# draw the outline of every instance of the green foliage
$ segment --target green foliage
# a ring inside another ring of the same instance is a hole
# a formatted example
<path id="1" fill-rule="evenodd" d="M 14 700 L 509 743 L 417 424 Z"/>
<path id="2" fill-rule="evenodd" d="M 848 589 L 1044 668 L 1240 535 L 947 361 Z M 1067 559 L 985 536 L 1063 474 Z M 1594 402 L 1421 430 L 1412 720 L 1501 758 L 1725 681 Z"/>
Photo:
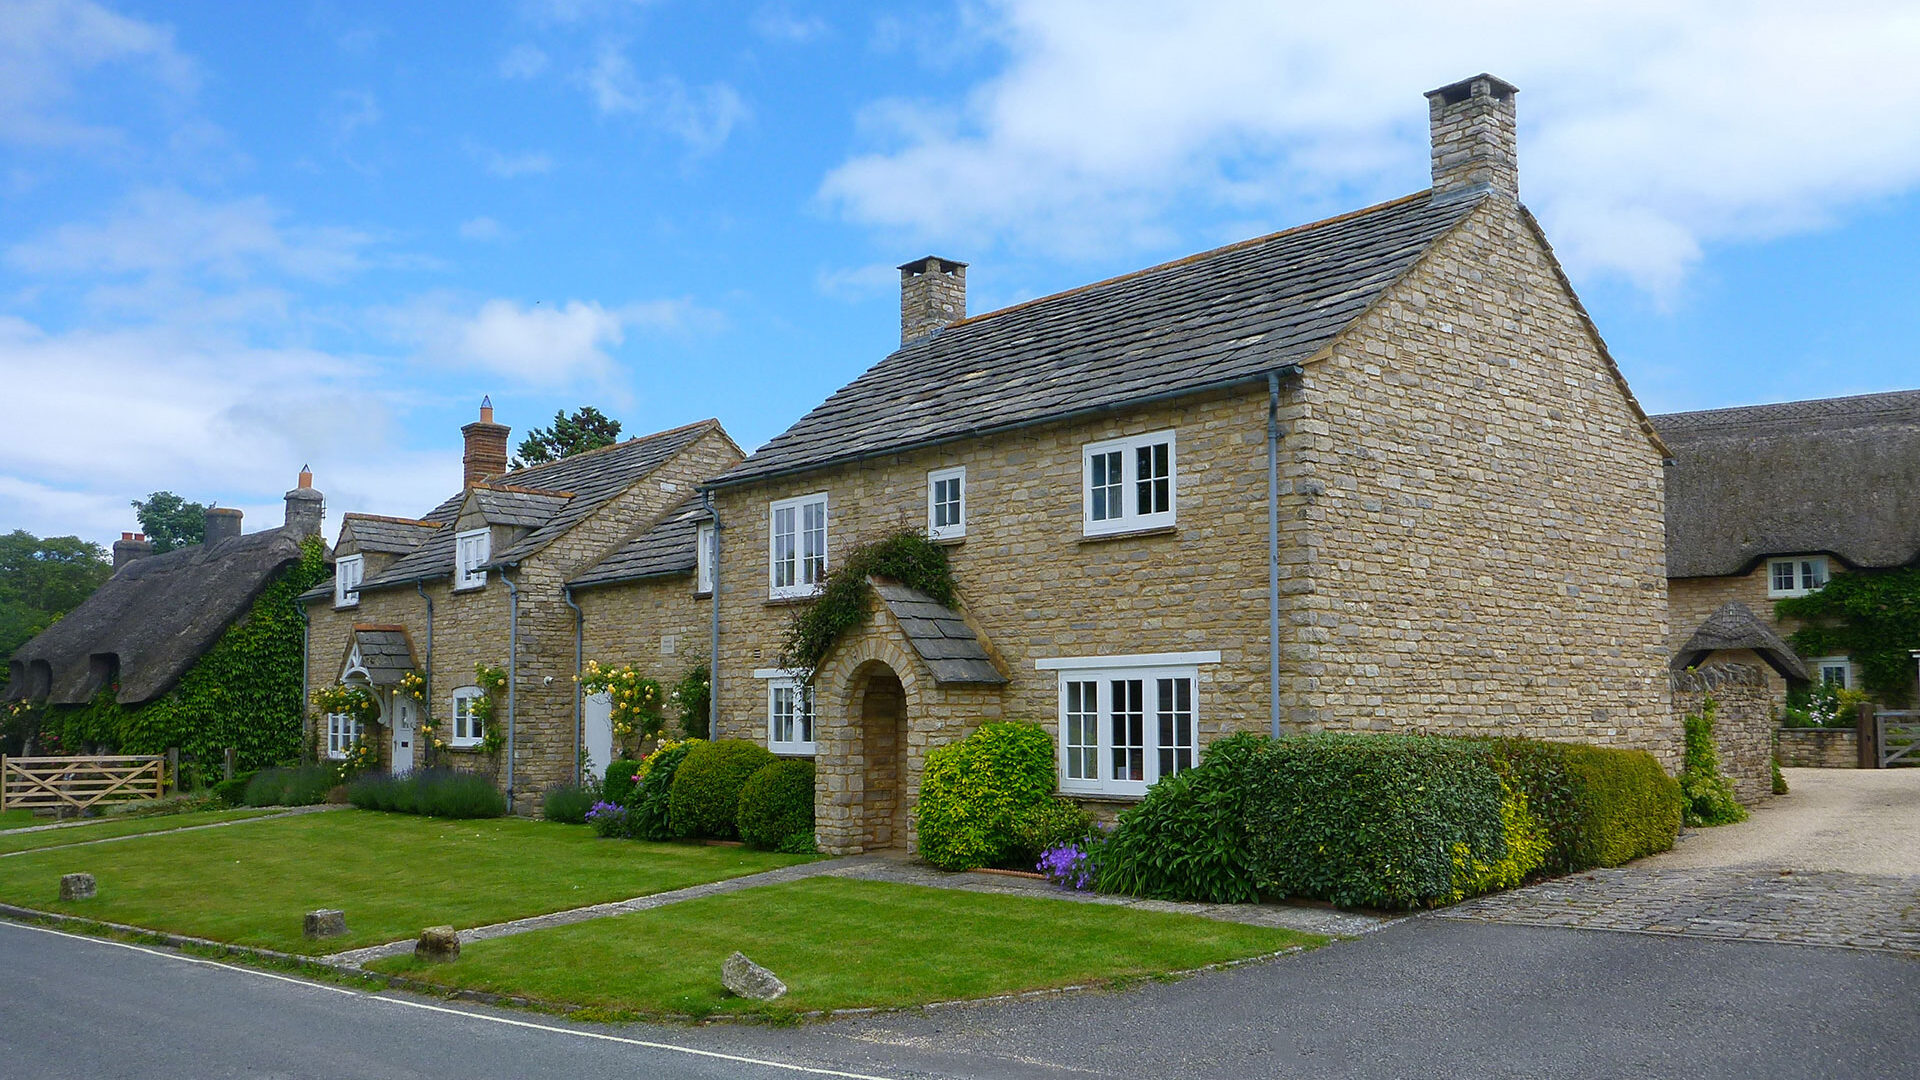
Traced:
<path id="1" fill-rule="evenodd" d="M 732 839 L 738 835 L 737 817 L 742 787 L 756 771 L 775 760 L 774 755 L 757 743 L 744 740 L 730 739 L 696 743 L 679 765 L 671 782 L 669 801 L 669 823 L 675 836 Z"/>
<path id="2" fill-rule="evenodd" d="M 222 760 L 225 748 L 236 749 L 236 767 L 252 769 L 295 761 L 302 755 L 304 702 L 300 701 L 303 621 L 295 597 L 326 576 L 323 543 L 316 537 L 304 541 L 302 558 L 272 581 L 244 617 L 231 626 L 167 694 L 140 707 L 123 706 L 114 701 L 115 685 L 86 705 L 48 708 L 40 729 L 52 753 L 100 746 L 128 754 L 157 754 L 178 746 L 184 759 L 208 768 Z"/>
<path id="3" fill-rule="evenodd" d="M 1771 787 L 1772 795 L 1784 795 L 1789 793 L 1789 787 L 1788 782 L 1783 772 L 1776 749 L 1774 753 L 1770 755 Z"/>
<path id="4" fill-rule="evenodd" d="M 152 492 L 148 499 L 131 501 L 143 531 L 153 546 L 153 554 L 161 554 L 183 547 L 203 542 L 207 505 L 187 500 L 169 491 Z"/>
<path id="5" fill-rule="evenodd" d="M 703 740 L 691 739 L 665 745 L 657 749 L 642 763 L 639 780 L 632 785 L 624 803 L 632 812 L 631 830 L 636 837 L 651 840 L 666 840 L 674 835 L 671 823 L 671 795 L 674 778 L 681 764 L 697 745 L 703 745 Z"/>
<path id="6" fill-rule="evenodd" d="M 519 446 L 512 467 L 516 469 L 557 460 L 613 444 L 618 440 L 622 427 L 621 423 L 606 416 L 593 406 L 584 406 L 570 415 L 557 410 L 551 427 L 533 429 Z"/>
<path id="7" fill-rule="evenodd" d="M 242 800 L 249 807 L 315 805 L 325 801 L 327 794 L 337 783 L 337 773 L 332 767 L 316 764 L 305 764 L 292 767 L 277 767 L 262 769 L 253 775 L 244 789 Z"/>
<path id="8" fill-rule="evenodd" d="M 1252 734 L 1236 734 L 1209 744 L 1198 766 L 1155 783 L 1140 804 L 1122 813 L 1114 832 L 1096 849 L 1097 886 L 1100 891 L 1157 899 L 1226 903 L 1256 902 L 1262 875 L 1253 862 L 1247 816 L 1248 797 L 1255 784 L 1254 767 L 1268 740 Z"/>
<path id="9" fill-rule="evenodd" d="M 1552 845 L 1544 825 L 1530 812 L 1524 792 L 1502 781 L 1503 794 L 1499 812 L 1504 849 L 1499 855 L 1490 858 L 1473 855 L 1464 844 L 1455 848 L 1455 900 L 1517 886 L 1543 865 Z"/>
<path id="10" fill-rule="evenodd" d="M 1086 842 L 1095 831 L 1093 816 L 1084 808 L 1069 799 L 1055 798 L 1036 807 L 1032 813 L 1016 822 L 1013 851 L 1009 858 L 1010 868 L 1032 870 L 1042 854 L 1049 849 L 1060 845 Z"/>
<path id="11" fill-rule="evenodd" d="M 546 820 L 572 824 L 585 823 L 587 810 L 598 800 L 598 792 L 593 786 L 561 785 L 548 790 L 543 799 L 543 816 Z"/>
<path id="12" fill-rule="evenodd" d="M 1782 726 L 1790 728 L 1851 728 L 1857 726 L 1859 706 L 1872 698 L 1864 691 L 1841 687 L 1833 683 L 1822 682 L 1792 686 L 1788 689 L 1781 717 Z"/>
<path id="13" fill-rule="evenodd" d="M 1682 798 L 1679 783 L 1668 775 L 1653 756 L 1645 752 L 1571 744 L 1550 744 L 1558 747 L 1574 798 L 1572 819 L 1564 838 L 1556 837 L 1556 847 L 1565 849 L 1569 869 L 1618 866 L 1642 856 L 1671 849 L 1679 832 L 1682 816 Z"/>
<path id="14" fill-rule="evenodd" d="M 1710 695 L 1705 698 L 1701 711 L 1684 717 L 1685 743 L 1684 765 L 1680 783 L 1684 798 L 1683 819 L 1688 826 L 1715 826 L 1747 820 L 1748 814 L 1738 801 L 1731 783 L 1720 771 L 1714 733 L 1717 701 Z"/>
<path id="15" fill-rule="evenodd" d="M 1904 703 L 1913 692 L 1915 672 L 1911 651 L 1920 648 L 1920 566 L 1884 571 L 1866 571 L 1834 575 L 1823 589 L 1775 603 L 1776 618 L 1802 620 L 1805 624 L 1791 636 L 1791 644 L 1804 656 L 1846 655 L 1861 668 L 1863 687 L 1886 703 Z"/>
<path id="16" fill-rule="evenodd" d="M 503 816 L 507 810 L 504 795 L 488 778 L 476 774 L 443 769 L 427 769 L 400 777 L 378 774 L 363 775 L 348 784 L 348 802 L 361 809 L 457 819 L 493 818 Z"/>
<path id="17" fill-rule="evenodd" d="M 812 829 L 792 833 L 778 848 L 778 852 L 784 854 L 816 854 L 819 850 L 816 835 Z"/>
<path id="18" fill-rule="evenodd" d="M 815 765 L 810 760 L 786 759 L 768 763 L 752 774 L 741 788 L 737 814 L 738 829 L 741 839 L 751 846 L 765 850 L 785 850 L 786 843 L 797 834 L 807 834 L 810 842 L 814 824 Z"/>
<path id="19" fill-rule="evenodd" d="M 1031 816 L 1047 812 L 1056 788 L 1054 741 L 1037 723 L 1010 721 L 985 724 L 963 741 L 935 749 L 928 754 L 915 813 L 919 855 L 932 865 L 949 870 L 1014 865 L 1023 854 L 1021 837 Z"/>
<path id="20" fill-rule="evenodd" d="M 7 661 L 13 651 L 84 601 L 112 572 L 104 550 L 98 545 L 73 536 L 40 538 L 19 529 L 0 536 L 0 691 L 7 687 Z"/>
<path id="21" fill-rule="evenodd" d="M 676 710 L 680 727 L 687 738 L 708 739 L 711 714 L 711 685 L 709 664 L 702 662 L 691 668 L 669 692 L 669 698 Z"/>
<path id="22" fill-rule="evenodd" d="M 641 770 L 642 762 L 636 759 L 621 757 L 609 763 L 601 781 L 601 798 L 606 802 L 623 805 L 629 801 L 629 793 L 635 785 L 635 776 Z"/>
<path id="23" fill-rule="evenodd" d="M 1541 870 L 1556 874 L 1589 868 L 1594 863 L 1585 861 L 1581 794 L 1567 765 L 1567 754 L 1578 748 L 1573 744 L 1516 737 L 1486 739 L 1483 744 L 1490 748 L 1490 761 L 1506 786 L 1525 800 L 1526 812 L 1539 823 L 1549 841 L 1540 863 Z M 1626 753 L 1619 751 L 1601 751 L 1605 753 Z"/>
<path id="24" fill-rule="evenodd" d="M 904 531 L 853 548 L 829 575 L 818 596 L 797 609 L 783 639 L 784 665 L 807 673 L 808 679 L 842 636 L 858 628 L 867 618 L 871 593 L 869 577 L 886 578 L 922 592 L 941 605 L 951 606 L 957 602 L 957 590 L 945 548 L 930 541 L 922 532 Z"/>
<path id="25" fill-rule="evenodd" d="M 245 806 L 245 793 L 254 774 L 250 772 L 236 772 L 232 778 L 213 783 L 210 790 L 213 796 L 223 804 L 230 807 Z"/>
<path id="26" fill-rule="evenodd" d="M 665 693 L 657 680 L 644 676 L 632 665 L 602 665 L 590 659 L 578 679 L 581 690 L 589 694 L 604 693 L 608 694 L 612 733 L 616 745 L 624 745 L 636 736 L 650 738 L 659 735 L 664 725 Z"/>

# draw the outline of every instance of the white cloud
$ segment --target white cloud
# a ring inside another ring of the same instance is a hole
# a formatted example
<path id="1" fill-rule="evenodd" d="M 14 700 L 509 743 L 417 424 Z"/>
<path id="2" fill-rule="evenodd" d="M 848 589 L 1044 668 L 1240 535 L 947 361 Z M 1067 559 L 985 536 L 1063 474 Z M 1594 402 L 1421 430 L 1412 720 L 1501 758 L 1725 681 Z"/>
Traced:
<path id="1" fill-rule="evenodd" d="M 849 267 L 824 268 L 816 272 L 815 281 L 816 288 L 825 295 L 844 300 L 862 300 L 889 293 L 898 288 L 901 273 L 896 266 L 880 263 Z"/>
<path id="2" fill-rule="evenodd" d="M 801 44 L 817 39 L 828 31 L 827 21 L 816 15 L 798 16 L 786 4 L 765 4 L 758 9 L 750 20 L 750 27 L 757 35 L 770 40 Z"/>
<path id="3" fill-rule="evenodd" d="M 0 93 L 0 138 L 33 146 L 114 143 L 122 134 L 116 129 L 87 123 L 68 111 L 78 81 L 95 70 L 120 65 L 134 65 L 170 97 L 190 95 L 197 87 L 197 72 L 192 62 L 175 49 L 171 29 L 115 13 L 87 0 L 0 0 Z"/>
<path id="4" fill-rule="evenodd" d="M 542 73 L 549 66 L 549 57 L 544 51 L 529 43 L 523 43 L 513 47 L 500 59 L 497 69 L 501 77 L 509 79 L 532 79 Z"/>
<path id="5" fill-rule="evenodd" d="M 656 128 L 681 139 L 694 153 L 709 153 L 723 145 L 735 127 L 749 117 L 750 111 L 738 92 L 725 81 L 690 87 L 672 74 L 643 80 L 620 48 L 610 45 L 601 48 L 592 67 L 581 78 L 602 114 L 631 114 Z"/>
<path id="6" fill-rule="evenodd" d="M 464 222 L 459 226 L 459 235 L 465 239 L 479 241 L 491 241 L 503 238 L 505 233 L 501 225 L 492 217 L 480 216 Z"/>
<path id="7" fill-rule="evenodd" d="M 1486 69 L 1520 85 L 1522 192 L 1575 266 L 1625 275 L 1656 292 L 1674 286 L 1707 243 L 1781 234 L 1822 224 L 1855 203 L 1920 184 L 1920 9 L 1894 0 L 1811 6 L 1779 0 L 1677 4 L 1641 0 L 1544 8 L 1517 0 L 1493 0 L 1462 9 L 1384 0 L 1316 7 L 1253 1 L 1178 6 L 1144 0 L 1001 0 L 988 6 L 977 34 L 1005 49 L 1006 67 L 948 110 L 909 100 L 882 103 L 863 117 L 883 148 L 848 160 L 826 177 L 820 194 L 849 217 L 929 242 L 1091 254 L 1162 246 L 1184 206 L 1283 223 L 1425 186 L 1425 90 Z"/>
<path id="8" fill-rule="evenodd" d="M 630 328 L 669 333 L 710 327 L 718 316 L 685 300 L 658 300 L 608 307 L 597 301 L 534 302 L 530 304 L 495 297 L 476 304 L 445 294 L 434 294 L 375 314 L 393 338 L 414 346 L 425 359 L 441 365 L 492 373 L 532 387 L 607 381 L 615 370 L 611 352 L 624 343 Z"/>
<path id="9" fill-rule="evenodd" d="M 493 148 L 474 145 L 469 150 L 478 158 L 488 173 L 497 177 L 511 179 L 526 175 L 538 175 L 550 172 L 553 167 L 552 157 L 543 152 L 531 152 L 520 154 L 509 154 Z"/>

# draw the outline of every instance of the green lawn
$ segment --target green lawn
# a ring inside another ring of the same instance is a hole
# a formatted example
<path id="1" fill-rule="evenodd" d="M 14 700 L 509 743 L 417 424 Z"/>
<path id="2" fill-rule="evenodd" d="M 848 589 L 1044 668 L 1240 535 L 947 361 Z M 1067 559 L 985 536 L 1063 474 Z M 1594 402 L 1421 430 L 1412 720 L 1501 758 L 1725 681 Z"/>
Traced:
<path id="1" fill-rule="evenodd" d="M 0 831 L 4 831 L 33 825 L 39 823 L 50 823 L 50 818 L 47 822 L 37 821 L 32 811 L 25 809 L 16 809 L 0 812 Z"/>
<path id="2" fill-rule="evenodd" d="M 257 817 L 281 811 L 277 808 L 200 811 L 166 815 L 117 817 L 101 819 L 95 822 L 23 834 L 0 833 L 0 853 L 66 846 L 110 837 L 162 832 L 195 826 Z M 38 824 L 53 824 L 48 819 Z"/>
<path id="3" fill-rule="evenodd" d="M 470 944 L 453 964 L 421 964 L 408 957 L 376 963 L 374 969 L 450 985 L 622 1013 L 707 1015 L 718 1012 L 792 1013 L 820 1009 L 903 1006 L 1181 970 L 1323 942 L 1324 938 L 1287 931 L 1121 907 L 833 878 L 812 878 L 670 905 L 663 908 Z M 721 962 L 737 948 L 787 982 L 790 994 L 767 1007 L 732 997 L 720 985 Z"/>
<path id="4" fill-rule="evenodd" d="M 780 855 L 736 848 L 600 840 L 587 828 L 520 819 L 456 821 L 343 809 L 200 832 L 164 834 L 100 846 L 42 851 L 0 859 L 0 901 L 246 945 L 316 954 L 413 937 L 424 927 L 442 924 L 469 927 L 688 886 L 806 861 L 809 857 Z M 350 934 L 318 943 L 302 939 L 302 915 L 317 908 L 343 909 Z M 56 900 L 61 873 L 91 871 L 99 882 L 97 898 L 65 904 Z"/>

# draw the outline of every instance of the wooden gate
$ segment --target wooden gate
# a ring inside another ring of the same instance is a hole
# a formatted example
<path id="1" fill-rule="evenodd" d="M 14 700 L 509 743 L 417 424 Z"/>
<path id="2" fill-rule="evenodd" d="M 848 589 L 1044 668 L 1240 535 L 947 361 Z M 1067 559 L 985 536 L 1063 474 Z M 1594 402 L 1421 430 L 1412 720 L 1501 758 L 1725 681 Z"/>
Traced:
<path id="1" fill-rule="evenodd" d="M 1920 711 L 1890 711 L 1882 710 L 1877 712 L 1875 725 L 1879 767 L 1885 768 L 1899 760 L 1912 765 L 1920 765 Z"/>
<path id="2" fill-rule="evenodd" d="M 164 793 L 165 756 L 0 757 L 0 810 L 23 808 L 85 808 L 108 800 L 157 799 Z"/>

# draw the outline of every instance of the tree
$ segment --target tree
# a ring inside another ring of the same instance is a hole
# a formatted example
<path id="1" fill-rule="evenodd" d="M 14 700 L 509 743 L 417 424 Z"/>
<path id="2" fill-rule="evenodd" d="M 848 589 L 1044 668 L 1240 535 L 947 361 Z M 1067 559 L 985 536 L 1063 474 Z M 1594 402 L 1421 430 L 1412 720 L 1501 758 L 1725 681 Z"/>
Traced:
<path id="1" fill-rule="evenodd" d="M 134 500 L 131 505 L 135 508 L 137 518 L 148 540 L 153 543 L 153 554 L 160 554 L 182 547 L 203 542 L 204 536 L 206 506 L 197 502 L 188 501 L 169 491 L 152 492 L 146 501 Z"/>
<path id="2" fill-rule="evenodd" d="M 13 651 L 86 599 L 111 573 L 112 567 L 102 546 L 71 536 L 42 539 L 17 529 L 0 537 L 0 687 L 7 681 L 6 661 Z"/>
<path id="3" fill-rule="evenodd" d="M 587 451 L 610 445 L 619 440 L 621 422 L 609 418 L 592 406 L 584 406 L 570 416 L 558 410 L 551 428 L 534 428 L 519 446 L 512 467 L 516 469 L 558 460 Z"/>

